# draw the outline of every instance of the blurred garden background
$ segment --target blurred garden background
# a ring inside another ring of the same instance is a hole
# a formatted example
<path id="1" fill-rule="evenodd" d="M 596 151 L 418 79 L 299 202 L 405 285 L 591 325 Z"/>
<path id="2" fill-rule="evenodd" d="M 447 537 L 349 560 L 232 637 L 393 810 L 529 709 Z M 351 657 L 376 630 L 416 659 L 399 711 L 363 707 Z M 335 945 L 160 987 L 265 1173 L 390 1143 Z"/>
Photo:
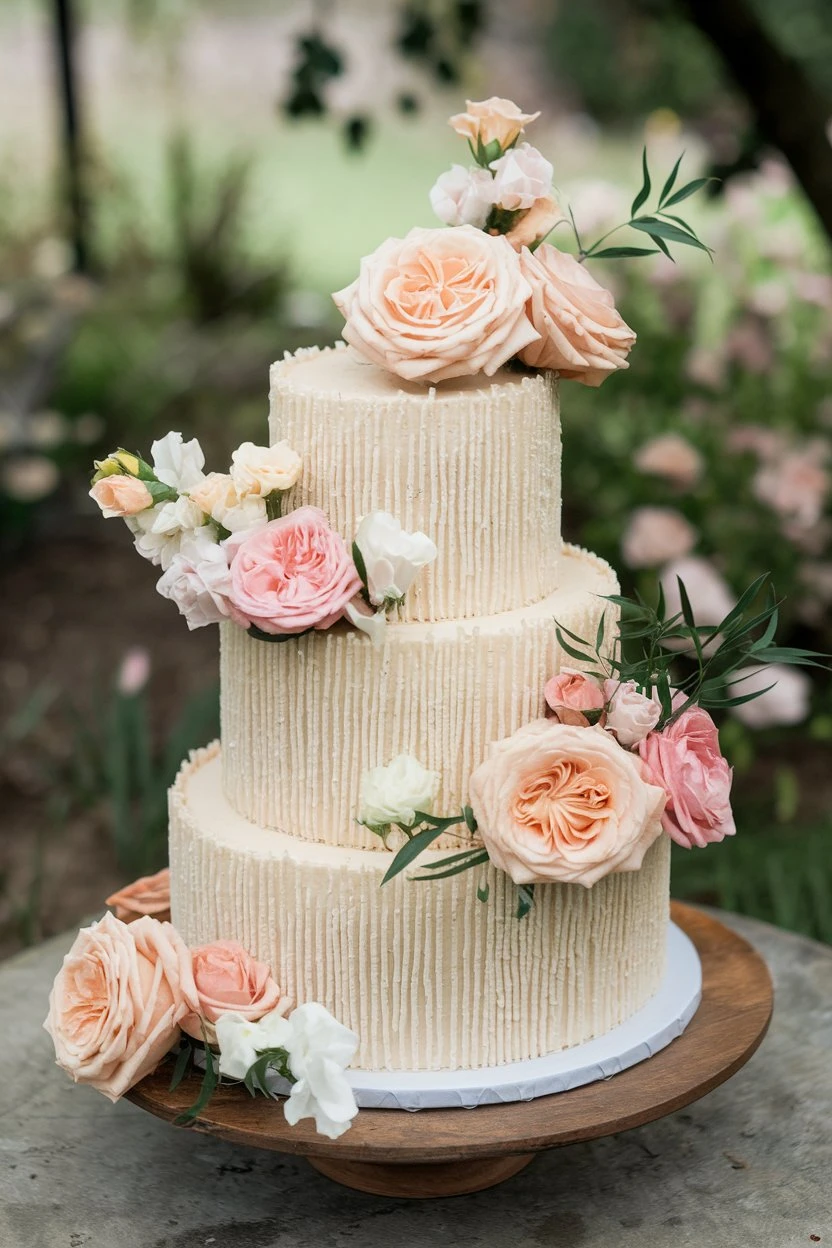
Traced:
<path id="1" fill-rule="evenodd" d="M 639 337 L 629 368 L 598 391 L 563 385 L 565 534 L 619 566 L 624 587 L 650 594 L 681 572 L 701 622 L 717 621 L 754 577 L 769 570 L 781 598 L 782 641 L 832 652 L 832 14 L 825 0 L 610 0 L 416 1 L 344 0 L 306 4 L 221 0 L 0 0 L 0 588 L 3 603 L 0 663 L 0 955 L 76 923 L 120 883 L 165 864 L 166 790 L 184 754 L 217 734 L 216 630 L 188 633 L 184 620 L 154 592 L 155 570 L 134 555 L 125 526 L 103 523 L 88 495 L 90 462 L 118 444 L 142 450 L 171 427 L 201 439 L 210 466 L 224 468 L 234 445 L 265 436 L 268 364 L 289 348 L 336 339 L 340 322 L 328 294 L 353 279 L 361 254 L 415 224 L 432 224 L 427 190 L 460 152 L 445 119 L 469 98 L 501 94 L 542 113 L 533 140 L 555 164 L 555 181 L 583 233 L 594 236 L 625 218 L 640 182 L 643 145 L 660 180 L 684 148 L 683 174 L 719 178 L 683 208 L 715 258 L 682 247 L 676 264 L 660 256 L 595 265 Z M 734 768 L 738 837 L 718 850 L 675 853 L 674 893 L 744 911 L 832 942 L 832 697 L 825 673 L 790 668 L 767 695 L 727 716 L 721 734 Z"/>

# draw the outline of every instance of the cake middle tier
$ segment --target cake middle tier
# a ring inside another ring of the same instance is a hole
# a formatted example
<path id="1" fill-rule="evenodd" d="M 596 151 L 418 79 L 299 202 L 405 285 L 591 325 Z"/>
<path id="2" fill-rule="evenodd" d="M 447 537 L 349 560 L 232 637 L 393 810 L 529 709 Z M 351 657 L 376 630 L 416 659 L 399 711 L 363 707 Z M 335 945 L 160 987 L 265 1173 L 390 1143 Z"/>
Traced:
<path id="1" fill-rule="evenodd" d="M 436 543 L 439 557 L 421 573 L 405 598 L 401 618 L 427 621 L 470 617 L 504 611 L 539 600 L 555 588 L 561 537 L 561 440 L 556 384 L 550 373 L 524 374 L 502 369 L 492 378 L 474 375 L 432 387 L 408 383 L 363 360 L 341 344 L 341 349 L 305 350 L 271 366 L 270 440 L 287 440 L 303 459 L 302 477 L 290 493 L 289 508 L 309 504 L 321 509 L 350 546 L 362 517 L 378 509 L 392 514 L 407 531 L 422 530 Z"/>
<path id="2" fill-rule="evenodd" d="M 221 629 L 222 742 L 223 788 L 229 801 L 239 813 L 260 826 L 275 828 L 304 840 L 383 850 L 379 838 L 357 823 L 362 774 L 406 752 L 442 776 L 435 810 L 442 815 L 457 812 L 468 799 L 469 776 L 484 759 L 489 743 L 507 736 L 545 712 L 544 684 L 566 662 L 557 639 L 557 623 L 593 642 L 602 613 L 613 610 L 602 596 L 618 592 L 616 576 L 607 564 L 592 554 L 567 546 L 559 563 L 559 589 L 533 606 L 478 619 L 427 624 L 390 624 L 384 644 L 376 649 L 364 634 L 342 626 L 275 644 L 253 638 L 233 624 Z M 457 845 L 456 838 L 439 840 L 438 845 Z"/>

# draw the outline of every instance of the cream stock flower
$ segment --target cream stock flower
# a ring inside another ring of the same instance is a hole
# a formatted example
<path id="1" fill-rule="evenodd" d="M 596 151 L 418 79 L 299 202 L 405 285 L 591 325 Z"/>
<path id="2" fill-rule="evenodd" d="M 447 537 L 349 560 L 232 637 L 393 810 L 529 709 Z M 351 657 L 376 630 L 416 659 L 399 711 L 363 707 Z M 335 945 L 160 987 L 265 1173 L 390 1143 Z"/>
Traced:
<path id="1" fill-rule="evenodd" d="M 244 442 L 232 455 L 231 477 L 240 496 L 253 494 L 265 497 L 274 491 L 286 491 L 295 484 L 300 476 L 302 464 L 300 456 L 291 448 L 285 439 L 270 447 L 258 446 L 251 442 Z"/>
<path id="2" fill-rule="evenodd" d="M 483 372 L 489 376 L 538 337 L 525 312 L 532 291 L 521 271 L 518 256 L 504 237 L 492 237 L 468 225 L 451 230 L 414 228 L 404 239 L 388 239 L 370 256 L 362 259 L 358 280 L 332 297 L 347 320 L 342 336 L 365 358 L 409 381 L 435 382 Z"/>
<path id="3" fill-rule="evenodd" d="M 403 753 L 384 766 L 378 766 L 363 774 L 361 785 L 361 806 L 358 821 L 373 830 L 400 823 L 409 827 L 414 824 L 417 812 L 430 813 L 437 796 L 440 778 L 437 772 L 427 769 L 413 756 Z"/>
<path id="4" fill-rule="evenodd" d="M 643 780 L 640 760 L 624 749 L 601 727 L 575 727 L 540 719 L 522 727 L 510 737 L 493 744 L 485 761 L 477 768 L 470 779 L 471 803 L 480 833 L 493 864 L 518 883 L 556 882 L 577 883 L 589 888 L 609 872 L 639 869 L 647 850 L 662 832 L 660 817 L 666 796 L 662 789 Z"/>
<path id="5" fill-rule="evenodd" d="M 520 357 L 529 367 L 555 369 L 563 378 L 575 380 L 590 386 L 598 386 L 615 370 L 628 368 L 627 357 L 637 337 L 617 312 L 612 294 L 599 284 L 576 259 L 544 242 L 534 253 L 525 248 L 520 254 L 521 268 L 533 291 L 527 313 L 540 337 L 521 350 Z"/>
<path id="6" fill-rule="evenodd" d="M 466 100 L 466 112 L 454 115 L 449 120 L 449 124 L 457 134 L 471 142 L 475 148 L 479 142 L 484 147 L 495 141 L 503 150 L 515 142 L 526 126 L 538 118 L 541 113 L 523 114 L 513 101 L 495 96 L 479 102 Z"/>

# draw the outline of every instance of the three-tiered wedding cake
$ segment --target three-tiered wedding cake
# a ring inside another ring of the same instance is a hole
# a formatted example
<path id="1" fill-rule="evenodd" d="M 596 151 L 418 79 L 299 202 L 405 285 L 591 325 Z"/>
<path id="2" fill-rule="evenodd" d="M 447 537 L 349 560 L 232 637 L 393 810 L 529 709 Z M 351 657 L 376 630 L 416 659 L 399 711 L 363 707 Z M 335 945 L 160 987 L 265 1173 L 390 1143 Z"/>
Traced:
<path id="1" fill-rule="evenodd" d="M 198 753 L 181 772 L 171 798 L 171 889 L 173 922 L 190 945 L 234 938 L 266 964 L 293 1001 L 320 1001 L 361 1038 L 356 1063 L 365 1068 L 425 1070 L 489 1065 L 539 1056 L 604 1032 L 638 1010 L 657 988 L 663 974 L 669 891 L 669 841 L 662 836 L 649 849 L 640 870 L 608 874 L 592 887 L 553 883 L 538 888 L 530 914 L 518 920 L 512 881 L 488 866 L 488 904 L 477 902 L 483 872 L 415 883 L 401 875 L 379 887 L 391 858 L 380 838 L 356 822 L 363 774 L 403 753 L 415 756 L 442 776 L 436 809 L 455 810 L 469 800 L 469 779 L 490 745 L 545 714 L 544 685 L 563 663 L 555 624 L 591 638 L 618 584 L 608 564 L 561 541 L 561 447 L 557 389 L 551 374 L 498 373 L 449 381 L 436 388 L 402 381 L 346 349 L 304 352 L 272 366 L 270 438 L 302 448 L 303 468 L 288 505 L 320 507 L 343 536 L 354 534 L 361 516 L 380 508 L 435 538 L 439 557 L 422 575 L 378 647 L 346 625 L 269 645 L 230 623 L 222 626 L 222 745 Z M 434 843 L 460 849 L 457 837 Z"/>

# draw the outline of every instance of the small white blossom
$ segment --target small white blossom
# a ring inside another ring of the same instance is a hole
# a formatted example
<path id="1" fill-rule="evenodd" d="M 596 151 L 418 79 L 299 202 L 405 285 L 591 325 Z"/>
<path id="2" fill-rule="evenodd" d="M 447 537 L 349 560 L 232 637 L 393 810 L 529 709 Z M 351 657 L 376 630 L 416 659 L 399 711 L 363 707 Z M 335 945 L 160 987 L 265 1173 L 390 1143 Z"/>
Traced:
<path id="1" fill-rule="evenodd" d="M 424 767 L 415 757 L 403 753 L 392 760 L 389 764 L 371 769 L 363 775 L 361 783 L 361 804 L 359 822 L 373 829 L 385 828 L 391 824 L 402 824 L 409 827 L 414 824 L 417 812 L 430 813 L 437 796 L 440 779 L 439 774 Z"/>
<path id="2" fill-rule="evenodd" d="M 155 473 L 160 481 L 179 492 L 185 492 L 196 486 L 203 478 L 204 454 L 197 438 L 184 443 L 181 432 L 170 432 L 162 439 L 153 442 L 151 452 Z"/>
<path id="3" fill-rule="evenodd" d="M 204 522 L 203 512 L 185 496 L 181 496 L 175 501 L 160 503 L 133 516 L 124 517 L 134 539 L 135 548 L 142 557 L 166 571 L 179 548 L 184 534 L 195 532 Z"/>
<path id="4" fill-rule="evenodd" d="M 215 1023 L 216 1036 L 220 1052 L 219 1065 L 220 1074 L 232 1079 L 243 1080 L 260 1052 L 273 1048 L 285 1048 L 291 1032 L 289 1020 L 277 1009 L 255 1022 L 249 1021 L 239 1014 L 227 1013 L 220 1016 Z"/>
<path id="5" fill-rule="evenodd" d="M 536 200 L 551 195 L 552 188 L 553 166 L 536 148 L 525 142 L 508 151 L 489 166 L 495 173 L 493 189 L 494 202 L 506 210 L 522 210 L 531 208 Z"/>
<path id="6" fill-rule="evenodd" d="M 437 549 L 432 540 L 420 531 L 409 533 L 403 530 L 399 521 L 386 511 L 376 511 L 365 517 L 360 524 L 355 540 L 364 562 L 367 580 L 367 587 L 371 603 L 376 606 L 400 600 L 404 597 L 419 571 L 437 557 Z"/>
<path id="7" fill-rule="evenodd" d="M 451 169 L 440 175 L 430 192 L 430 203 L 435 214 L 441 221 L 450 226 L 471 225 L 480 229 L 484 227 L 494 201 L 494 179 L 486 169 L 471 169 L 455 164 Z"/>

